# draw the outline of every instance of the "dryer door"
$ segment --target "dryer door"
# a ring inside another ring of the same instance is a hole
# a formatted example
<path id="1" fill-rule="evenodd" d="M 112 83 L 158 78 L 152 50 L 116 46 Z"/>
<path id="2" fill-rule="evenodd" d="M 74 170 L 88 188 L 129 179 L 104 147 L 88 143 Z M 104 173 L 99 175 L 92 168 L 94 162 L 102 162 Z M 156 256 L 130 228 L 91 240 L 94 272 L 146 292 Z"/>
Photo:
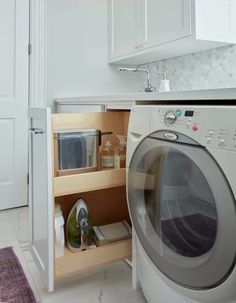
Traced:
<path id="1" fill-rule="evenodd" d="M 142 141 L 136 150 L 131 161 L 128 177 L 128 202 L 132 221 L 138 237 L 145 251 L 156 267 L 171 280 L 185 287 L 195 289 L 206 289 L 215 287 L 224 281 L 231 272 L 235 264 L 236 246 L 236 224 L 235 199 L 224 175 L 217 163 L 204 147 L 198 146 L 188 137 L 176 135 L 176 139 L 181 137 L 181 142 L 172 142 L 152 137 L 148 137 Z"/>

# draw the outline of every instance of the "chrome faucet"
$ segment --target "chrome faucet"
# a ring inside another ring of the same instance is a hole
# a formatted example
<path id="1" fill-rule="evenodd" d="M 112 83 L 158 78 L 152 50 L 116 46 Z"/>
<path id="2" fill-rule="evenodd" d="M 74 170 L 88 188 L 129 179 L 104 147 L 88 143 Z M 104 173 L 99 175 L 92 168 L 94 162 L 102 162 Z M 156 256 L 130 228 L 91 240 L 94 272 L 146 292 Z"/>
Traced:
<path id="1" fill-rule="evenodd" d="M 143 90 L 146 92 L 155 92 L 156 90 L 156 88 L 151 85 L 150 75 L 150 71 L 146 69 L 136 68 L 120 67 L 119 66 L 119 71 L 128 72 L 142 72 L 146 73 L 147 79 L 146 77 L 147 83 L 147 87 Z"/>

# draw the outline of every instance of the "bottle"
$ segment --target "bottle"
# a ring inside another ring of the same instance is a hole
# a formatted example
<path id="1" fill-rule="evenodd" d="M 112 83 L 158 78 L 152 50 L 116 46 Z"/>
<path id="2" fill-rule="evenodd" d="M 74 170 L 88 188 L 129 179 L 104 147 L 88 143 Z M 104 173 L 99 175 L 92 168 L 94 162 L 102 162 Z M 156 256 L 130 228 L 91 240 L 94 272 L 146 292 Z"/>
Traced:
<path id="1" fill-rule="evenodd" d="M 62 213 L 61 208 L 59 204 L 56 204 L 55 207 L 55 256 L 58 257 L 62 257 L 64 254 L 65 239 L 64 232 L 64 219 Z"/>
<path id="2" fill-rule="evenodd" d="M 168 78 L 167 79 L 167 74 L 161 74 L 161 79 L 159 88 L 159 92 L 169 92 L 170 90 L 170 82 Z"/>
<path id="3" fill-rule="evenodd" d="M 101 156 L 102 160 L 102 168 L 105 169 L 109 169 L 114 168 L 114 151 L 112 145 L 110 141 L 107 141 L 104 146 L 102 150 Z"/>
<path id="4" fill-rule="evenodd" d="M 119 145 L 116 149 L 114 155 L 115 168 L 125 168 L 126 166 L 126 147 L 127 145 L 126 140 L 126 136 L 121 135 L 117 135 L 117 137 L 119 140 Z"/>

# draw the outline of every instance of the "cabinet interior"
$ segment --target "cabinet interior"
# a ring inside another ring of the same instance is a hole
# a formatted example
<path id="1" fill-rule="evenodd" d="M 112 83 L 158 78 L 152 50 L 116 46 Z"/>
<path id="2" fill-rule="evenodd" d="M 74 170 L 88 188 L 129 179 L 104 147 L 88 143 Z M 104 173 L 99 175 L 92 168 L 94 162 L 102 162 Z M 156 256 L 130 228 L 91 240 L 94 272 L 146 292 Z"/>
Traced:
<path id="1" fill-rule="evenodd" d="M 101 164 L 98 171 L 64 176 L 57 176 L 57 146 L 53 134 L 61 130 L 82 129 L 97 129 L 103 132 L 111 131 L 114 134 L 102 137 L 102 144 L 107 140 L 111 141 L 114 145 L 118 145 L 118 139 L 114 136 L 117 134 L 127 135 L 128 126 L 130 111 L 121 110 L 112 110 L 108 112 L 96 113 L 84 113 L 56 114 L 52 115 L 52 135 L 54 164 L 53 173 L 54 171 L 53 183 L 54 202 L 60 204 L 65 222 L 65 227 L 70 210 L 79 198 L 83 199 L 87 205 L 92 225 L 103 225 L 125 220 L 131 225 L 127 204 L 125 182 L 126 174 L 124 168 L 118 169 L 101 170 Z M 86 271 L 92 268 L 131 257 L 131 239 L 120 241 L 112 242 L 106 245 L 81 251 L 77 253 L 72 253 L 65 246 L 65 253 L 63 257 L 55 258 L 55 270 L 54 277 L 56 281 L 80 272 Z"/>
<path id="2" fill-rule="evenodd" d="M 123 187 L 118 187 L 107 189 L 87 192 L 69 195 L 64 196 L 55 198 L 55 202 L 61 205 L 63 216 L 66 222 L 70 211 L 76 201 L 80 198 L 86 202 L 91 220 L 92 225 L 103 225 L 125 220 L 130 223 L 130 221 L 126 199 L 126 193 L 125 186 L 121 186 Z"/>
<path id="3" fill-rule="evenodd" d="M 102 132 L 113 132 L 109 135 L 102 136 L 102 143 L 99 149 L 99 156 L 101 153 L 102 145 L 109 140 L 113 146 L 117 146 L 119 143 L 118 139 L 115 135 L 119 134 L 122 135 L 127 135 L 128 126 L 130 111 L 122 110 L 111 110 L 107 112 L 91 113 L 78 113 L 56 114 L 52 115 L 52 129 L 54 134 L 58 132 L 63 131 L 75 129 L 96 129 Z M 54 177 L 58 177 L 58 154 L 57 139 L 53 135 L 54 165 Z M 101 167 L 100 155 L 98 161 L 98 167 L 100 171 Z"/>

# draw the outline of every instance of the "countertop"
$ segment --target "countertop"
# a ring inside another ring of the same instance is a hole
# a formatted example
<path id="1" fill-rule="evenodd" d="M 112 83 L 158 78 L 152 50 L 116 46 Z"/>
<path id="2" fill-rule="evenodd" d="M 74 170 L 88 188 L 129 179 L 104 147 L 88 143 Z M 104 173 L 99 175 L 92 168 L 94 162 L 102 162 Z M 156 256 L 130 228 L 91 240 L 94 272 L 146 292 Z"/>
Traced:
<path id="1" fill-rule="evenodd" d="M 236 100 L 236 88 L 228 88 L 226 89 L 212 89 L 200 90 L 182 91 L 168 92 L 160 93 L 156 92 L 152 93 L 129 93 L 125 94 L 103 95 L 85 96 L 57 98 L 54 100 L 56 104 L 75 104 L 88 103 L 92 104 L 112 102 L 119 102 L 136 103 L 136 101 L 169 101 L 173 100 L 177 101 L 190 100 Z"/>

